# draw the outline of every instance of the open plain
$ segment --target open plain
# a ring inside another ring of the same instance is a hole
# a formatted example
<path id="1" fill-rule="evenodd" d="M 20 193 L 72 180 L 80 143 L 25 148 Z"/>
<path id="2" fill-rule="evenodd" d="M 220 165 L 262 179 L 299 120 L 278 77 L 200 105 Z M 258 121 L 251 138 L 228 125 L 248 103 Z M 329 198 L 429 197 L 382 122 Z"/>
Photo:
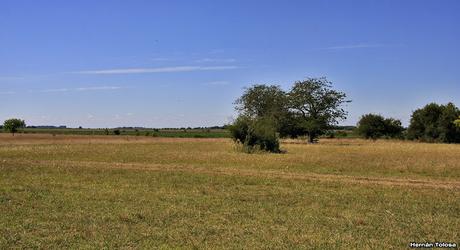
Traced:
<path id="1" fill-rule="evenodd" d="M 296 140 L 284 140 L 281 147 L 286 153 L 276 154 L 261 153 L 243 154 L 230 139 L 162 138 L 127 136 L 87 136 L 27 134 L 10 135 L 1 134 L 0 142 L 0 248 L 146 248 L 222 248 L 339 248 L 407 248 L 410 242 L 440 241 L 455 242 L 460 239 L 460 145 L 381 140 L 375 142 L 358 139 L 322 139 L 315 146 Z"/>

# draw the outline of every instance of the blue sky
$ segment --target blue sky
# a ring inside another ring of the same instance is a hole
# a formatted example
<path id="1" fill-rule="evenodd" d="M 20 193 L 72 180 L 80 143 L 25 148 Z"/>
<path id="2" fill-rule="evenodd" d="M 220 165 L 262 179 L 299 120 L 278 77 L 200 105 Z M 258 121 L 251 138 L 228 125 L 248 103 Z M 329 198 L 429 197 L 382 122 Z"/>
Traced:
<path id="1" fill-rule="evenodd" d="M 460 106 L 460 1 L 384 1 L 293 1 L 84 1 L 42 1 L 2 0 L 0 6 L 0 120 L 12 117 L 19 117 L 34 125 L 60 125 L 92 127 L 139 126 L 154 127 L 174 127 L 222 125 L 235 115 L 232 102 L 242 93 L 243 88 L 257 83 L 276 84 L 288 89 L 294 81 L 309 77 L 325 76 L 334 83 L 335 88 L 346 92 L 353 102 L 348 104 L 349 118 L 341 124 L 355 124 L 362 114 L 372 112 L 401 119 L 406 126 L 412 111 L 430 102 L 446 103 L 451 101 Z"/>

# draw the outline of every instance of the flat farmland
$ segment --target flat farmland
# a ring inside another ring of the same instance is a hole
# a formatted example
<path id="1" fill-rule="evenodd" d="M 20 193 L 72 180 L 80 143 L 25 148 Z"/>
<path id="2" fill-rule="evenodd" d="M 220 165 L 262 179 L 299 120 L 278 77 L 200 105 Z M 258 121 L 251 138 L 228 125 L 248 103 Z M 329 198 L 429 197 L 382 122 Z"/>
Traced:
<path id="1" fill-rule="evenodd" d="M 460 235 L 460 145 L 421 143 L 383 140 L 374 142 L 357 139 L 323 139 L 314 146 L 295 140 L 282 140 L 283 154 L 256 153 L 249 154 L 241 153 L 230 139 L 168 138 L 133 136 L 86 136 L 27 134 L 10 135 L 0 134 L 0 248 L 266 248 L 407 248 L 410 242 L 441 241 L 458 242 Z"/>

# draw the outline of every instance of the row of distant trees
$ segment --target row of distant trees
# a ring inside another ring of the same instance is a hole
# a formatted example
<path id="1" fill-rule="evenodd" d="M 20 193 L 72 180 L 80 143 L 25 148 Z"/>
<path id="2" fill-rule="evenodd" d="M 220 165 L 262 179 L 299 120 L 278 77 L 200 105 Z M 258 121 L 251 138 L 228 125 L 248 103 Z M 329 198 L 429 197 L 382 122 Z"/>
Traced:
<path id="1" fill-rule="evenodd" d="M 416 140 L 431 142 L 460 143 L 460 110 L 452 102 L 445 105 L 441 105 L 434 103 L 430 103 L 424 107 L 414 111 L 411 117 L 410 124 L 406 131 L 402 126 L 400 120 L 389 118 L 384 118 L 383 116 L 375 114 L 367 114 L 361 117 L 357 129 L 358 134 L 368 139 L 377 139 L 383 137 Z"/>
<path id="2" fill-rule="evenodd" d="M 229 129 L 234 140 L 242 145 L 246 151 L 262 150 L 274 152 L 280 152 L 278 137 L 284 137 L 294 138 L 306 136 L 310 143 L 315 143 L 321 135 L 334 129 L 339 121 L 346 118 L 347 113 L 343 108 L 348 101 L 345 93 L 332 89 L 332 83 L 325 78 L 308 78 L 304 80 L 295 82 L 290 90 L 286 92 L 276 85 L 255 85 L 246 89 L 241 97 L 236 100 L 235 107 L 239 114 Z M 460 143 L 460 110 L 452 103 L 441 105 L 433 103 L 415 111 L 412 115 L 410 125 L 406 131 L 399 119 L 387 118 L 377 114 L 369 114 L 363 115 L 358 123 L 357 130 L 358 134 L 367 139 L 377 139 L 383 137 L 390 138 L 411 139 L 423 141 L 455 143 Z"/>

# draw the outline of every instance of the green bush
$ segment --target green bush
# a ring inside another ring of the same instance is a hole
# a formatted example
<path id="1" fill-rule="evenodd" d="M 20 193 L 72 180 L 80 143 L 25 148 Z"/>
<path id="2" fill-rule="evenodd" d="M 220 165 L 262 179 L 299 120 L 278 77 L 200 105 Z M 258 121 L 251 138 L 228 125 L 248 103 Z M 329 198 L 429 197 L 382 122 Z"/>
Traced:
<path id="1" fill-rule="evenodd" d="M 455 127 L 455 121 L 460 115 L 460 111 L 453 103 L 449 103 L 446 105 L 439 105 L 435 103 L 430 103 L 424 107 L 413 112 L 407 134 L 409 139 L 413 139 L 430 142 L 460 143 L 460 127 Z"/>
<path id="2" fill-rule="evenodd" d="M 367 139 L 371 139 L 375 140 L 382 137 L 393 138 L 402 138 L 402 133 L 404 129 L 401 124 L 401 121 L 391 118 L 385 119 L 383 116 L 375 114 L 367 114 L 363 115 L 358 123 L 357 130 L 358 134 Z"/>
<path id="3" fill-rule="evenodd" d="M 265 118 L 253 119 L 246 116 L 240 116 L 229 128 L 232 137 L 237 143 L 241 143 L 243 147 L 246 152 L 253 152 L 259 150 L 278 153 L 280 152 L 278 136 L 277 135 L 275 122 L 269 118 Z"/>

